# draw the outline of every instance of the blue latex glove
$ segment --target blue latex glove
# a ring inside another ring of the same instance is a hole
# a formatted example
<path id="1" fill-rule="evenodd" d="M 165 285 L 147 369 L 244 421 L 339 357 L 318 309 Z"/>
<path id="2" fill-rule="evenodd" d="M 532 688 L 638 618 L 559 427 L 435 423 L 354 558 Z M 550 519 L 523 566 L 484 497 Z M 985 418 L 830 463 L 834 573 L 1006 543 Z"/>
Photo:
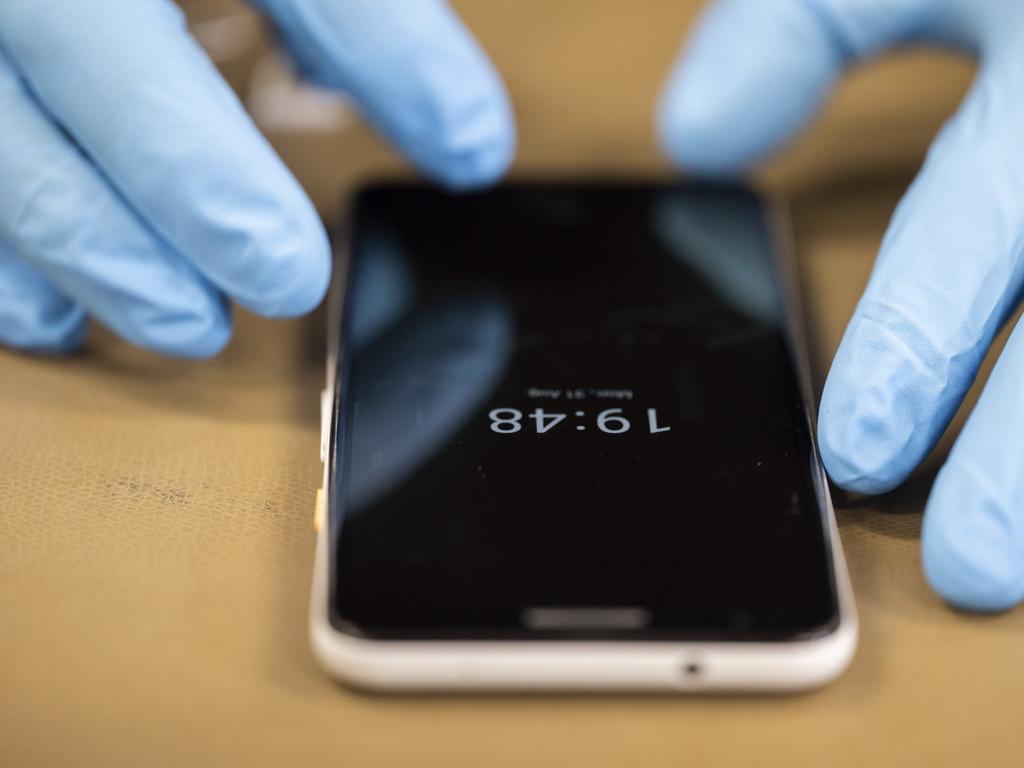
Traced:
<path id="1" fill-rule="evenodd" d="M 903 482 L 939 439 L 975 377 L 981 358 L 1020 297 L 1024 276 L 1024 6 L 1022 0 L 724 0 L 709 9 L 665 89 L 658 119 L 663 145 L 686 169 L 713 175 L 740 173 L 803 128 L 847 65 L 888 48 L 927 40 L 980 55 L 980 71 L 970 95 L 937 139 L 920 174 L 895 213 L 868 286 L 843 339 L 823 392 L 819 436 L 823 458 L 833 480 L 843 488 L 866 493 L 881 493 Z M 927 506 L 922 535 L 925 574 L 936 590 L 955 605 L 980 610 L 1003 610 L 1024 599 L 1024 329 L 1017 327 L 938 479 Z"/>
<path id="2" fill-rule="evenodd" d="M 81 343 L 87 314 L 97 318 L 127 340 L 169 354 L 202 357 L 218 352 L 232 329 L 229 299 L 265 316 L 290 316 L 308 311 L 321 301 L 330 273 L 329 247 L 318 217 L 302 190 L 250 121 L 232 92 L 187 32 L 179 9 L 167 0 L 0 0 L 0 295 L 0 343 L 36 351 L 64 351 Z M 509 163 L 515 142 L 510 106 L 498 76 L 461 23 L 441 0 L 259 0 L 303 71 L 319 82 L 348 91 L 371 122 L 426 172 L 453 188 L 491 182 Z"/>

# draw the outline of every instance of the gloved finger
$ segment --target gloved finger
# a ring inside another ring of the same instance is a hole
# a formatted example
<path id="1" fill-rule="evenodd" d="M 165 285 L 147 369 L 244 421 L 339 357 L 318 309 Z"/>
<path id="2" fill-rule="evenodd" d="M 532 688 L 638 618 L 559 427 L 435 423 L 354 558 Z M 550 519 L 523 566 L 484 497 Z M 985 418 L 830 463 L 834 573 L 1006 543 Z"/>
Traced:
<path id="1" fill-rule="evenodd" d="M 165 240 L 213 283 L 249 309 L 271 316 L 301 314 L 318 304 L 326 289 L 330 269 L 329 250 L 321 223 L 303 191 L 247 117 L 241 105 L 186 30 L 180 11 L 168 0 L 38 0 L 34 2 L 0 2 L 0 43 L 43 106 L 73 137 L 138 214 Z"/>
<path id="2" fill-rule="evenodd" d="M 975 376 L 982 357 L 1018 297 L 1024 280 L 1024 154 L 1017 149 L 1024 124 L 1024 112 L 1013 84 L 1020 74 L 1002 66 L 985 69 L 956 117 L 942 130 L 921 172 L 896 211 L 867 288 L 844 335 L 824 389 L 819 427 L 822 455 L 833 481 L 847 489 L 874 494 L 900 484 L 928 453 L 947 426 Z"/>
<path id="3" fill-rule="evenodd" d="M 0 113 L 3 117 L 5 133 L 0 149 L 0 238 L 63 295 L 73 300 L 128 341 L 169 354 L 204 356 L 218 352 L 230 336 L 230 313 L 222 296 L 135 215 L 90 162 L 44 114 L 0 53 Z M 19 270 L 19 279 L 24 282 L 28 273 Z"/>
<path id="4" fill-rule="evenodd" d="M 837 77 L 849 63 L 906 40 L 920 37 L 958 43 L 947 4 L 926 0 L 719 0 L 703 15 L 690 42 L 677 61 L 660 97 L 656 121 L 661 146 L 684 170 L 703 175 L 730 175 L 742 172 L 790 139 L 818 110 Z"/>
<path id="5" fill-rule="evenodd" d="M 935 483 L 926 509 L 922 539 L 924 569 L 929 581 L 939 594 L 955 605 L 968 609 L 992 611 L 1010 608 L 1024 598 L 1024 439 L 1024 321 L 1018 324 L 991 375 L 983 393 Z"/>
<path id="6" fill-rule="evenodd" d="M 84 311 L 64 296 L 41 275 L 15 256 L 10 248 L 0 238 L 0 343 L 14 348 L 39 353 L 59 354 L 72 351 L 80 346 L 84 338 L 86 324 Z"/>
<path id="7" fill-rule="evenodd" d="M 428 173 L 451 187 L 462 188 L 491 182 L 506 169 L 514 153 L 515 131 L 511 108 L 501 80 L 466 28 L 443 0 L 251 0 L 274 19 L 287 46 L 305 74 L 321 84 L 350 92 L 373 125 Z"/>

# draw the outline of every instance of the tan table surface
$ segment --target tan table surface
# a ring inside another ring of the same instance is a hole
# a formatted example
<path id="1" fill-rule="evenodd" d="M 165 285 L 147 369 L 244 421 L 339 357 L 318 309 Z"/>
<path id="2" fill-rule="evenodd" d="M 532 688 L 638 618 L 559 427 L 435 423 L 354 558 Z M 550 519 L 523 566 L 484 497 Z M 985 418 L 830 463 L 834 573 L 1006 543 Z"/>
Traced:
<path id="1" fill-rule="evenodd" d="M 313 551 L 312 504 L 318 481 L 318 396 L 323 371 L 324 315 L 277 323 L 239 313 L 236 337 L 222 357 L 205 363 L 159 359 L 94 330 L 83 354 L 61 362 L 0 353 L 0 766 L 333 765 L 361 768 L 389 766 L 1021 765 L 1024 755 L 1020 708 L 1024 701 L 1024 611 L 980 619 L 951 612 L 929 591 L 920 573 L 918 535 L 930 471 L 888 497 L 844 502 L 838 514 L 862 620 L 861 648 L 844 678 L 818 693 L 780 698 L 375 697 L 347 692 L 319 673 L 306 643 L 306 611 Z M 466 0 L 458 5 L 504 72 L 517 105 L 522 140 L 518 172 L 667 172 L 651 138 L 650 113 L 660 79 L 697 4 L 680 0 L 620 3 L 603 0 L 502 3 Z M 883 62 L 853 76 L 803 144 L 771 164 L 762 180 L 791 197 L 820 379 L 868 273 L 888 216 L 937 127 L 970 81 L 970 65 L 928 53 Z M 273 138 L 329 219 L 356 176 L 399 165 L 362 128 L 334 136 Z"/>

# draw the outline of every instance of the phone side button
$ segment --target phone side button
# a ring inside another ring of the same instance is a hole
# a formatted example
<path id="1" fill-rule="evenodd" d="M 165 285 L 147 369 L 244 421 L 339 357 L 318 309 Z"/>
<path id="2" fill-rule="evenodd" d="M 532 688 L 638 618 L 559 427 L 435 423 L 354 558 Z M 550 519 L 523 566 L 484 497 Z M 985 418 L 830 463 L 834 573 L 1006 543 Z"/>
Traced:
<path id="1" fill-rule="evenodd" d="M 322 488 L 317 488 L 313 520 L 313 527 L 315 532 L 319 533 L 323 525 L 324 509 L 323 496 L 324 496 Z"/>
<path id="2" fill-rule="evenodd" d="M 332 394 L 330 390 L 325 388 L 321 393 L 321 420 L 320 443 L 320 456 L 321 462 L 325 462 L 327 458 L 329 442 L 332 409 L 333 405 Z"/>

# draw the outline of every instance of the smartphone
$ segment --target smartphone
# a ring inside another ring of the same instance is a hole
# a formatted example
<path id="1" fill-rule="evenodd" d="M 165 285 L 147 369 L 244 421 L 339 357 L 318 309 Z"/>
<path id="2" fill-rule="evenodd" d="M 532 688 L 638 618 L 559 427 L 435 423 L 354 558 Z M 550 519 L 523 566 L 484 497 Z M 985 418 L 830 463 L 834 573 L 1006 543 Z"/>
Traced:
<path id="1" fill-rule="evenodd" d="M 347 252 L 337 276 L 323 417 L 322 457 L 325 461 L 311 616 L 314 654 L 330 673 L 358 687 L 379 690 L 794 690 L 820 685 L 840 674 L 853 655 L 857 633 L 854 606 L 814 432 L 803 337 L 777 211 L 747 189 L 693 184 L 519 182 L 477 194 L 451 194 L 424 185 L 376 185 L 356 195 L 348 218 Z"/>

